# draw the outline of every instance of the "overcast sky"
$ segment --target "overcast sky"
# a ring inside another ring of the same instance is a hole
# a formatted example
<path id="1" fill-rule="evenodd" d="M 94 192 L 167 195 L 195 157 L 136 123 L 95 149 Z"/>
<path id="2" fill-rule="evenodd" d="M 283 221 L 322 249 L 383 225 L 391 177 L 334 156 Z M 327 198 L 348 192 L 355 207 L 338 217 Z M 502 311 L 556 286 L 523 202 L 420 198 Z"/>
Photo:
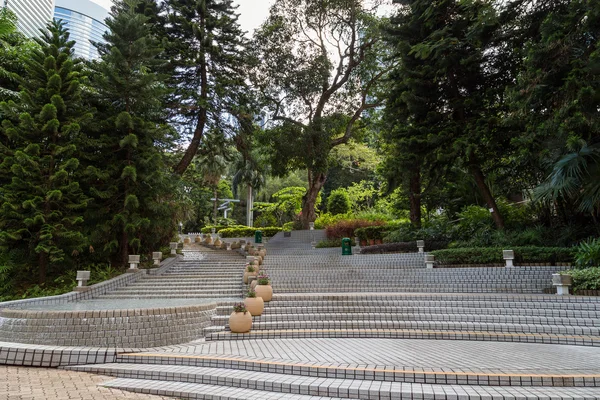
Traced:
<path id="1" fill-rule="evenodd" d="M 252 33 L 266 17 L 268 13 L 268 9 L 274 0 L 234 0 L 234 3 L 239 4 L 240 22 L 243 30 Z M 109 8 L 112 4 L 111 0 L 91 0 L 105 7 Z"/>

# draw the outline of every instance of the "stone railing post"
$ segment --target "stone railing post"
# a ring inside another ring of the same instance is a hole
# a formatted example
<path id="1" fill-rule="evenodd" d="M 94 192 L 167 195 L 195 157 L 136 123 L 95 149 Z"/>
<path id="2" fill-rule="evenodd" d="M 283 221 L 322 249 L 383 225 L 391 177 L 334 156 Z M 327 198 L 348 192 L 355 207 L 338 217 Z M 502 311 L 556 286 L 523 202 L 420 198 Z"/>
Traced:
<path id="1" fill-rule="evenodd" d="M 426 268 L 428 269 L 432 269 L 434 268 L 435 256 L 431 254 L 426 254 L 425 257 Z"/>
<path id="2" fill-rule="evenodd" d="M 514 255 L 514 251 L 512 250 L 503 250 L 503 259 L 505 260 L 506 266 L 507 268 L 511 268 L 514 267 L 513 261 L 515 257 Z"/>
<path id="3" fill-rule="evenodd" d="M 418 253 L 424 253 L 425 241 L 423 240 L 417 240 Z"/>
<path id="4" fill-rule="evenodd" d="M 140 262 L 140 255 L 129 255 L 129 258 L 130 270 L 137 270 Z"/>
<path id="5" fill-rule="evenodd" d="M 90 280 L 90 271 L 77 271 L 77 274 L 76 279 L 78 282 L 78 287 L 84 287 L 87 285 L 87 281 Z"/>
<path id="6" fill-rule="evenodd" d="M 160 265 L 160 264 L 162 257 L 162 252 L 153 252 L 152 255 L 154 265 Z"/>
<path id="7" fill-rule="evenodd" d="M 572 276 L 568 275 L 557 274 L 552 274 L 552 282 L 553 286 L 555 286 L 557 291 L 557 295 L 570 295 L 569 289 L 572 284 Z"/>
<path id="8" fill-rule="evenodd" d="M 178 243 L 176 242 L 170 242 L 171 255 L 176 255 L 177 253 Z"/>
<path id="9" fill-rule="evenodd" d="M 355 242 L 355 246 L 359 249 L 360 249 L 360 239 L 357 237 L 354 238 Z"/>

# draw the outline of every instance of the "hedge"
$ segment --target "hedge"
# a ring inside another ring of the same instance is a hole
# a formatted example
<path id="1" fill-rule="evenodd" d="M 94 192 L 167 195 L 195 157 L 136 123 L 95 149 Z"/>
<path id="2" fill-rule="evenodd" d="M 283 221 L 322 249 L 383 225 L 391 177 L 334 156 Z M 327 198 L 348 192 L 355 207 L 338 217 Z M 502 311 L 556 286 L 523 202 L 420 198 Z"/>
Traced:
<path id="1" fill-rule="evenodd" d="M 223 229 L 218 232 L 220 237 L 225 238 L 231 238 L 254 237 L 255 231 L 259 230 L 263 232 L 263 236 L 270 237 L 283 230 L 281 227 L 263 227 L 265 228 L 250 227 L 242 226 L 244 227 L 239 227 Z"/>
<path id="2" fill-rule="evenodd" d="M 588 268 L 572 270 L 567 271 L 562 273 L 572 275 L 573 283 L 572 287 L 574 294 L 581 290 L 600 290 L 600 267 L 591 267 L 593 268 Z"/>
<path id="3" fill-rule="evenodd" d="M 362 247 L 360 253 L 363 254 L 371 254 L 394 253 L 406 253 L 417 252 L 418 250 L 416 240 L 411 242 L 405 242 L 387 243 L 376 245 Z M 446 248 L 449 242 L 439 241 L 425 241 L 425 251 L 432 251 Z"/>
<path id="4" fill-rule="evenodd" d="M 351 238 L 355 238 L 355 231 L 362 228 L 373 226 L 380 226 L 386 223 L 382 221 L 371 221 L 360 219 L 354 219 L 352 220 L 343 220 L 336 223 L 326 228 L 326 235 L 328 239 L 337 239 L 346 237 Z"/>
<path id="5" fill-rule="evenodd" d="M 387 225 L 370 226 L 356 229 L 354 232 L 355 236 L 359 238 L 359 240 L 373 240 L 382 239 L 392 230 L 396 229 L 396 225 L 385 224 Z"/>
<path id="6" fill-rule="evenodd" d="M 431 252 L 435 257 L 436 263 L 449 265 L 458 264 L 493 264 L 504 263 L 502 248 L 493 247 L 495 248 L 462 248 L 439 250 Z M 526 247 L 513 247 L 509 248 L 515 252 L 515 263 L 546 263 L 553 265 L 558 262 L 573 262 L 576 250 L 575 248 L 552 247 L 540 247 L 528 246 Z"/>
<path id="7" fill-rule="evenodd" d="M 212 233 L 212 228 L 215 228 L 215 232 L 217 233 L 221 231 L 221 230 L 235 228 L 248 228 L 244 225 L 228 225 L 230 226 L 224 225 L 210 225 L 203 228 L 201 228 L 201 233 L 207 234 L 208 233 Z"/>

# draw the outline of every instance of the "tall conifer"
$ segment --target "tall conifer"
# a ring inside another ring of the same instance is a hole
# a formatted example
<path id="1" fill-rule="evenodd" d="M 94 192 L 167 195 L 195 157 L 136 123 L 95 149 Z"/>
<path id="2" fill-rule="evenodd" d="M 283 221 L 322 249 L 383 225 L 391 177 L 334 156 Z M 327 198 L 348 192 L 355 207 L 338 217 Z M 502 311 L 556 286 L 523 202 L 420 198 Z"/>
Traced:
<path id="1" fill-rule="evenodd" d="M 69 34 L 61 22 L 52 22 L 36 41 L 39 46 L 25 62 L 26 74 L 20 79 L 21 91 L 18 101 L 2 102 L 0 107 L 5 118 L 0 129 L 7 141 L 0 145 L 0 154 L 3 159 L 0 169 L 10 177 L 10 183 L 3 188 L 3 202 L 0 209 L 0 243 L 4 246 L 13 249 L 23 246 L 32 257 L 30 261 L 37 269 L 40 282 L 44 282 L 51 267 L 56 267 L 72 254 L 81 250 L 85 240 L 79 229 L 87 200 L 79 186 L 80 161 L 76 156 L 77 144 L 81 138 L 81 123 L 92 117 L 82 106 L 80 84 L 82 64 L 73 57 L 74 42 L 69 40 Z"/>
<path id="2" fill-rule="evenodd" d="M 104 36 L 107 44 L 97 44 L 101 57 L 100 61 L 93 66 L 92 85 L 96 89 L 95 104 L 98 109 L 98 121 L 90 136 L 88 155 L 86 172 L 89 178 L 89 191 L 95 199 L 94 215 L 89 215 L 97 224 L 90 232 L 95 243 L 104 243 L 104 250 L 112 254 L 115 262 L 125 265 L 129 254 L 159 243 L 148 243 L 159 232 L 165 231 L 168 240 L 173 231 L 169 220 L 170 210 L 164 198 L 169 184 L 161 150 L 170 145 L 169 138 L 170 130 L 163 124 L 165 116 L 163 102 L 166 92 L 161 76 L 155 72 L 163 64 L 157 57 L 163 50 L 160 41 L 151 34 L 148 17 L 136 11 L 140 2 L 136 0 L 116 1 L 106 22 L 111 31 Z M 154 235 L 144 234 L 153 231 Z"/>

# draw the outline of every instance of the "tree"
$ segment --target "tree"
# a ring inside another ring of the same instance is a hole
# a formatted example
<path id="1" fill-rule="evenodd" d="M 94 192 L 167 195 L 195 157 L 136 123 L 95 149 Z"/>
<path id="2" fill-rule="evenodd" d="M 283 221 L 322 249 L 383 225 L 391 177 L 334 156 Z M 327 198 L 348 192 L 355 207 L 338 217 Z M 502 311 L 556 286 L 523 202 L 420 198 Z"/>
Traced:
<path id="1" fill-rule="evenodd" d="M 381 39 L 382 25 L 386 22 L 375 17 L 372 10 L 368 10 L 362 0 L 337 0 L 325 2 L 317 0 L 277 0 L 272 7 L 268 19 L 256 33 L 253 46 L 257 63 L 252 72 L 252 79 L 272 115 L 273 123 L 261 140 L 271 150 L 270 159 L 274 174 L 281 175 L 298 168 L 307 169 L 309 186 L 303 202 L 301 221 L 305 229 L 316 219 L 315 202 L 327 179 L 329 153 L 332 148 L 348 142 L 357 131 L 364 113 L 380 104 L 377 99 L 381 83 L 389 70 L 390 62 Z"/>
<path id="2" fill-rule="evenodd" d="M 514 79 L 513 65 L 504 63 L 504 48 L 496 39 L 499 28 L 499 19 L 492 3 L 486 0 L 478 1 L 451 0 L 439 2 L 428 2 L 421 0 L 405 1 L 407 17 L 400 18 L 399 22 L 404 25 L 396 33 L 405 64 L 400 67 L 402 73 L 409 73 L 402 77 L 404 83 L 389 102 L 392 106 L 397 105 L 409 118 L 399 131 L 401 150 L 408 150 L 409 157 L 404 156 L 404 168 L 409 169 L 408 179 L 410 188 L 409 196 L 420 197 L 420 167 L 427 160 L 433 160 L 439 164 L 451 164 L 468 170 L 473 177 L 483 198 L 491 212 L 497 228 L 504 229 L 504 221 L 485 176 L 485 167 L 493 168 L 498 156 L 508 150 L 510 137 L 500 124 L 501 116 L 508 110 L 504 94 L 508 82 Z M 417 214 L 417 198 L 410 210 Z M 420 215 L 412 215 L 411 219 L 415 226 Z M 416 40 L 410 37 L 416 32 Z"/>
<path id="3" fill-rule="evenodd" d="M 0 107 L 4 116 L 1 131 L 7 142 L 0 144 L 0 152 L 3 159 L 0 170 L 12 179 L 3 189 L 2 204 L 0 210 L 0 242 L 3 247 L 25 247 L 31 255 L 36 254 L 36 259 L 31 261 L 36 267 L 40 284 L 45 281 L 50 268 L 59 268 L 71 254 L 81 251 L 86 241 L 80 230 L 83 212 L 89 202 L 80 187 L 80 161 L 77 157 L 77 144 L 81 142 L 81 128 L 92 116 L 83 106 L 80 86 L 82 63 L 73 57 L 74 42 L 69 40 L 69 33 L 60 22 L 52 22 L 36 41 L 38 47 L 25 62 L 26 75 L 20 78 L 21 91 L 18 101 L 2 102 Z"/>
<path id="4" fill-rule="evenodd" d="M 596 2 L 573 0 L 559 9 L 547 13 L 540 25 L 539 37 L 532 38 L 528 43 L 526 61 L 517 86 L 513 91 L 513 118 L 524 121 L 525 128 L 517 143 L 523 150 L 520 156 L 535 154 L 541 169 L 546 173 L 547 179 L 537 190 L 541 199 L 551 201 L 567 221 L 570 215 L 584 213 L 586 218 L 592 217 L 597 224 L 600 211 L 599 163 L 600 127 L 600 76 L 599 72 L 600 58 L 600 6 Z"/>
<path id="5" fill-rule="evenodd" d="M 327 205 L 327 211 L 333 215 L 342 214 L 349 212 L 351 207 L 349 197 L 347 191 L 344 189 L 336 189 L 331 192 L 328 198 Z"/>
<path id="6" fill-rule="evenodd" d="M 172 147 L 172 130 L 164 125 L 166 118 L 163 101 L 168 93 L 162 83 L 163 77 L 155 72 L 163 65 L 157 56 L 163 51 L 160 41 L 151 33 L 147 17 L 135 11 L 140 2 L 134 0 L 116 1 L 106 22 L 110 30 L 104 37 L 106 44 L 96 44 L 101 60 L 93 65 L 92 86 L 95 90 L 94 103 L 98 110 L 98 118 L 86 144 L 86 174 L 88 182 L 88 189 L 95 200 L 95 206 L 89 214 L 96 227 L 89 232 L 95 242 L 104 244 L 104 250 L 113 256 L 114 262 L 125 266 L 131 250 L 137 252 L 170 239 L 175 228 L 174 213 L 171 194 L 175 189 L 175 182 L 167 173 L 162 150 Z"/>
<path id="7" fill-rule="evenodd" d="M 237 21 L 238 17 L 232 0 L 166 0 L 163 5 L 165 11 L 164 38 L 169 42 L 163 57 L 169 60 L 171 75 L 170 83 L 175 91 L 169 105 L 172 110 L 175 122 L 191 129 L 192 137 L 181 159 L 174 169 L 177 174 L 182 175 L 191 163 L 200 148 L 205 132 L 218 130 L 223 131 L 235 131 L 235 126 L 232 116 L 236 116 L 245 105 L 245 96 L 247 91 L 245 66 L 248 61 L 245 51 L 245 39 Z M 155 25 L 164 23 L 157 17 Z"/>

